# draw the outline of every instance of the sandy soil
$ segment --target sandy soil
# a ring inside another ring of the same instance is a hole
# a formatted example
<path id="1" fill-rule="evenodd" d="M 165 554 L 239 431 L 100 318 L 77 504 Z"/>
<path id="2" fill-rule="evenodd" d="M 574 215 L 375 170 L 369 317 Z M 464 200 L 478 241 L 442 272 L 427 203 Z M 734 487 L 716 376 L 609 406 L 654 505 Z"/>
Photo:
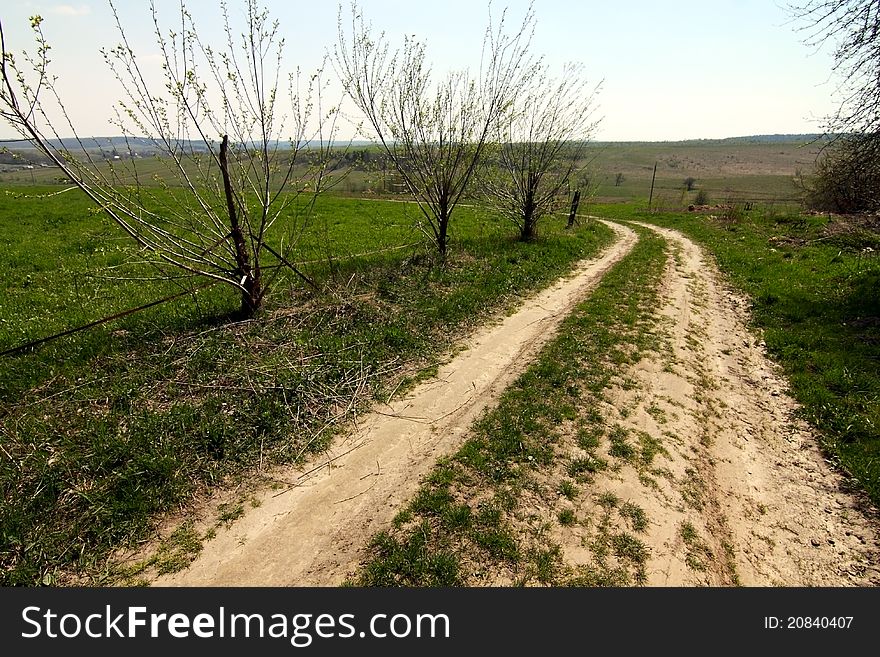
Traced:
<path id="1" fill-rule="evenodd" d="M 642 506 L 651 522 L 645 541 L 651 551 L 647 584 L 666 586 L 699 585 L 871 586 L 880 584 L 880 550 L 876 518 L 863 501 L 846 491 L 842 477 L 824 460 L 810 427 L 795 418 L 796 403 L 787 395 L 785 383 L 745 325 L 747 302 L 722 282 L 719 275 L 694 243 L 672 230 L 655 228 L 674 248 L 662 285 L 658 314 L 669 344 L 667 352 L 648 356 L 629 372 L 621 373 L 621 380 L 630 379 L 630 385 L 614 387 L 607 395 L 606 418 L 636 432 L 643 432 L 662 443 L 667 455 L 658 458 L 656 476 L 646 478 L 630 467 L 596 481 L 596 486 Z"/>
<path id="2" fill-rule="evenodd" d="M 472 423 L 500 394 L 518 376 L 571 309 L 638 240 L 633 230 L 611 223 L 618 240 L 598 258 L 580 263 L 571 275 L 523 304 L 518 312 L 480 331 L 467 342 L 466 349 L 441 368 L 437 378 L 420 385 L 406 397 L 361 418 L 356 432 L 338 440 L 328 452 L 302 468 L 276 473 L 276 478 L 298 483 L 286 490 L 262 492 L 258 505 L 217 535 L 186 570 L 156 579 L 154 585 L 179 586 L 235 585 L 240 586 L 337 585 L 360 564 L 361 551 L 375 532 L 383 528 L 417 489 L 420 477 L 429 471 L 439 457 L 457 450 Z"/>

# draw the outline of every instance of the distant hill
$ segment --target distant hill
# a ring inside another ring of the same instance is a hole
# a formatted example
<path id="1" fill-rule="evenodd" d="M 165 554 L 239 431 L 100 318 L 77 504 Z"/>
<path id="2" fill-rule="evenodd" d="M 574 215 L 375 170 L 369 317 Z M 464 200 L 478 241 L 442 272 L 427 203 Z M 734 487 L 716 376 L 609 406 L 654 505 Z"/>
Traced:
<path id="1" fill-rule="evenodd" d="M 84 148 L 91 151 L 111 152 L 115 150 L 121 153 L 127 152 L 129 148 L 136 152 L 149 152 L 157 150 L 155 142 L 149 138 L 114 136 L 110 137 L 84 137 L 79 140 L 73 138 L 53 139 L 48 142 L 54 147 L 74 151 Z M 0 149 L 6 149 L 16 151 L 34 150 L 34 146 L 26 140 L 0 140 Z M 207 150 L 203 142 L 199 140 L 185 140 L 178 143 L 180 150 L 202 152 Z M 350 142 L 341 140 L 333 143 L 339 147 L 352 146 L 365 146 L 371 144 L 371 142 L 360 140 Z M 289 142 L 281 141 L 277 143 L 281 149 L 289 147 Z"/>
<path id="2" fill-rule="evenodd" d="M 598 141 L 593 143 L 600 144 L 667 145 L 729 145 L 752 144 L 803 144 L 812 143 L 826 138 L 820 134 L 776 134 L 772 135 L 754 135 L 715 139 L 665 140 L 655 141 Z"/>
<path id="3" fill-rule="evenodd" d="M 824 135 L 820 134 L 774 134 L 772 135 L 756 135 L 730 138 L 719 140 L 723 143 L 810 143 L 825 139 Z"/>
<path id="4" fill-rule="evenodd" d="M 73 138 L 53 139 L 48 142 L 54 147 L 74 151 L 83 148 L 96 151 L 111 151 L 115 150 L 125 152 L 130 148 L 134 151 L 153 151 L 157 149 L 152 139 L 147 138 L 114 136 L 115 137 L 84 137 L 80 139 Z M 35 148 L 30 142 L 21 140 L 0 140 L 0 149 L 5 148 L 12 150 L 31 150 Z M 204 143 L 195 141 L 185 141 L 180 143 L 181 149 L 205 150 Z"/>
<path id="5" fill-rule="evenodd" d="M 719 139 L 702 139 L 667 141 L 598 141 L 593 143 L 602 144 L 720 144 L 773 144 L 777 143 L 796 144 L 812 143 L 824 139 L 822 134 L 774 134 L 744 136 Z M 114 137 L 94 137 L 82 138 L 81 143 L 88 150 L 125 152 L 130 148 L 135 151 L 154 151 L 156 147 L 153 141 L 147 138 L 112 136 Z M 19 150 L 30 150 L 34 148 L 29 142 L 20 140 L 0 140 L 0 149 Z M 79 150 L 80 143 L 72 137 L 59 140 L 51 140 L 51 145 L 71 150 Z M 339 140 L 333 144 L 340 147 L 362 147 L 371 145 L 373 142 L 362 140 L 355 140 L 350 142 Z M 180 147 L 185 150 L 205 151 L 205 145 L 200 141 L 185 141 L 180 143 Z M 280 142 L 280 147 L 284 148 L 287 142 Z"/>

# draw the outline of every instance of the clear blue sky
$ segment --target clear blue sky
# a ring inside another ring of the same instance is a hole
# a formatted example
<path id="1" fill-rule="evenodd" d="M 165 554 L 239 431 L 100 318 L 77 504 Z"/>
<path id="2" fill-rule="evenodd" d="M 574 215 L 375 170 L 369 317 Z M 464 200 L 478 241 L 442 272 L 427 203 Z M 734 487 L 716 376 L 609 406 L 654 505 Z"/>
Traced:
<path id="1" fill-rule="evenodd" d="M 534 0 L 537 22 L 533 51 L 558 68 L 566 61 L 583 61 L 593 80 L 604 82 L 597 101 L 602 119 L 597 140 L 668 140 L 729 137 L 753 134 L 817 132 L 820 118 L 834 109 L 830 51 L 808 49 L 778 0 L 706 0 L 699 2 L 632 0 Z M 44 32 L 53 46 L 54 69 L 74 122 L 83 134 L 107 135 L 116 132 L 107 124 L 113 102 L 122 96 L 98 52 L 119 42 L 105 0 L 86 0 L 67 3 L 35 0 L 3 0 L 0 13 L 9 46 L 16 52 L 30 45 L 28 15 L 42 14 Z M 397 43 L 405 33 L 425 38 L 435 71 L 478 65 L 481 39 L 489 14 L 486 0 L 444 0 L 440 1 L 360 0 L 365 15 Z M 287 42 L 287 68 L 313 69 L 335 41 L 337 3 L 324 0 L 267 0 L 269 10 L 279 21 Z M 121 16 L 136 52 L 147 59 L 157 57 L 146 0 L 118 0 Z M 215 43 L 222 43 L 217 0 L 190 0 L 190 6 L 203 32 Z M 528 3 L 524 0 L 493 1 L 495 14 L 507 5 L 513 23 L 519 23 Z M 175 0 L 159 0 L 169 28 L 173 26 Z M 239 0 L 228 0 L 234 16 L 242 15 Z M 0 138 L 14 135 L 8 127 L 0 124 Z"/>

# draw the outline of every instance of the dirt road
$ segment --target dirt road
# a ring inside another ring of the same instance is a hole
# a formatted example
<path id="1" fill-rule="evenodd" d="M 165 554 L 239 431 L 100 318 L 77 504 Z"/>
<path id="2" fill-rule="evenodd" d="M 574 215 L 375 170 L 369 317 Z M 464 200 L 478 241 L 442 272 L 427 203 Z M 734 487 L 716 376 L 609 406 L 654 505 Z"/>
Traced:
<path id="1" fill-rule="evenodd" d="M 661 305 L 657 311 L 671 350 L 646 357 L 627 374 L 638 384 L 611 390 L 604 413 L 610 420 L 649 435 L 661 442 L 667 453 L 663 464 L 670 474 L 645 484 L 631 467 L 595 484 L 644 507 L 651 521 L 646 541 L 652 555 L 647 570 L 649 585 L 741 585 L 834 586 L 880 584 L 878 525 L 863 514 L 855 498 L 842 490 L 842 477 L 825 462 L 810 427 L 794 418 L 795 403 L 786 392 L 786 385 L 745 326 L 747 301 L 730 290 L 694 242 L 671 230 L 655 228 L 673 248 L 661 288 Z"/>
<path id="2" fill-rule="evenodd" d="M 609 421 L 651 436 L 663 445 L 665 476 L 646 481 L 628 467 L 598 476 L 592 485 L 638 504 L 651 520 L 644 540 L 651 554 L 647 570 L 648 585 L 723 585 L 864 586 L 880 584 L 877 520 L 866 516 L 855 497 L 843 491 L 841 478 L 823 459 L 810 428 L 794 418 L 795 404 L 786 393 L 786 386 L 746 326 L 746 301 L 731 291 L 697 246 L 675 231 L 655 228 L 668 242 L 672 254 L 664 276 L 657 315 L 667 338 L 668 349 L 645 357 L 622 377 L 638 383 L 606 390 L 602 412 Z M 461 444 L 471 424 L 520 373 L 570 309 L 631 249 L 638 237 L 628 228 L 613 224 L 619 240 L 598 259 L 579 265 L 575 274 L 524 304 L 519 312 L 473 336 L 465 350 L 440 370 L 438 378 L 420 385 L 409 396 L 362 418 L 358 431 L 335 444 L 329 453 L 333 464 L 320 468 L 289 490 L 264 492 L 258 505 L 207 544 L 197 560 L 187 570 L 157 579 L 156 585 L 337 585 L 358 566 L 365 545 L 416 491 L 420 479 L 441 455 L 451 453 Z M 562 544 L 563 554 L 572 557 L 580 548 Z M 308 467 L 283 474 L 294 482 Z"/>
<path id="3" fill-rule="evenodd" d="M 185 571 L 159 578 L 154 584 L 175 586 L 222 585 L 337 585 L 359 563 L 360 551 L 374 533 L 387 525 L 399 509 L 417 489 L 420 477 L 427 473 L 440 456 L 453 452 L 462 442 L 471 424 L 523 370 L 571 309 L 638 240 L 631 229 L 609 223 L 618 235 L 615 243 L 596 259 L 580 263 L 571 275 L 523 304 L 516 313 L 480 331 L 469 340 L 464 351 L 443 367 L 436 378 L 417 387 L 408 396 L 361 418 L 359 431 L 335 443 L 328 454 L 333 463 L 314 472 L 307 480 L 283 493 L 267 491 L 261 495 L 260 504 L 207 544 L 197 560 Z M 315 463 L 277 475 L 282 479 L 294 481 Z M 328 460 L 324 454 L 316 463 Z"/>

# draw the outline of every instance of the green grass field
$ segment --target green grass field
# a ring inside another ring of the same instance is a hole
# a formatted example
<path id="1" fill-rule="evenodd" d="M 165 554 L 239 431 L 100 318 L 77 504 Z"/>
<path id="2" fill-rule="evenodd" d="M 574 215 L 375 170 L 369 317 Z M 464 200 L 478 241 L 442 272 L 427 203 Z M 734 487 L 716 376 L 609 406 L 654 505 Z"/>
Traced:
<path id="1" fill-rule="evenodd" d="M 699 190 L 703 190 L 713 205 L 732 201 L 770 204 L 797 202 L 800 192 L 794 180 L 799 173 L 808 175 L 813 171 L 820 146 L 803 138 L 784 140 L 778 143 L 742 140 L 710 140 L 683 142 L 623 143 L 595 144 L 588 151 L 593 160 L 588 172 L 596 188 L 596 200 L 600 202 L 635 201 L 649 199 L 655 163 L 657 168 L 654 192 L 654 208 L 679 209 L 693 203 Z M 684 182 L 688 177 L 696 180 L 693 192 L 684 193 Z M 619 184 L 617 178 L 619 173 L 622 177 Z"/>
<path id="2" fill-rule="evenodd" d="M 775 142 L 743 139 L 670 142 L 595 143 L 588 146 L 585 156 L 589 178 L 599 200 L 611 202 L 645 199 L 649 196 L 654 164 L 658 165 L 654 197 L 668 204 L 679 203 L 684 179 L 691 177 L 696 180 L 697 189 L 704 189 L 715 204 L 731 199 L 762 202 L 790 202 L 799 196 L 794 180 L 799 171 L 807 176 L 813 171 L 821 146 L 804 137 Z M 368 162 L 360 161 L 335 188 L 335 193 L 384 195 L 402 193 L 399 179 L 381 166 L 374 155 Z M 17 163 L 0 166 L 0 184 L 8 187 L 59 184 L 60 172 L 55 168 L 40 166 L 40 159 L 32 152 L 23 151 Z M 177 178 L 169 177 L 167 168 L 161 161 L 145 158 L 134 162 L 142 178 L 147 179 L 157 176 L 173 184 Z M 355 147 L 354 156 L 362 156 L 367 149 Z M 116 166 L 120 173 L 129 163 Z M 616 185 L 618 173 L 624 177 Z"/>

